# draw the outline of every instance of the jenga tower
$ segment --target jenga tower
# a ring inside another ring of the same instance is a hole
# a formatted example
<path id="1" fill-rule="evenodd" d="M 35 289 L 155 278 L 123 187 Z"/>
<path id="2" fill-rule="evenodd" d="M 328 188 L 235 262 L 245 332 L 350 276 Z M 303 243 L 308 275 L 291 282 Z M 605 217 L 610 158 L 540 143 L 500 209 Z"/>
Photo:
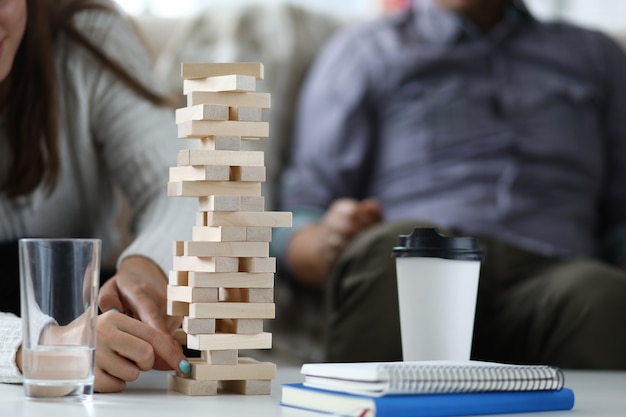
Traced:
<path id="1" fill-rule="evenodd" d="M 187 348 L 201 351 L 201 358 L 190 358 L 191 374 L 185 377 L 169 374 L 169 388 L 190 395 L 217 395 L 218 389 L 246 394 L 269 394 L 272 380 L 276 373 L 276 364 L 239 357 L 239 349 L 271 349 L 273 335 L 263 331 L 263 319 L 274 319 L 275 310 L 273 295 L 276 259 L 268 256 L 273 227 L 291 227 L 291 212 L 265 212 L 261 186 L 266 176 L 263 151 L 241 151 L 241 140 L 256 140 L 269 135 L 269 123 L 262 121 L 262 109 L 270 108 L 270 94 L 256 92 L 256 80 L 263 79 L 263 66 L 259 63 L 182 63 L 182 71 L 187 107 L 176 110 L 176 122 L 179 128 L 179 139 L 199 139 L 201 147 L 179 151 L 176 167 L 170 167 L 168 195 L 176 197 L 193 197 L 199 199 L 197 217 L 191 241 L 175 241 L 173 247 L 173 269 L 170 273 L 167 297 L 169 315 L 183 316 L 183 327 L 177 338 Z"/>

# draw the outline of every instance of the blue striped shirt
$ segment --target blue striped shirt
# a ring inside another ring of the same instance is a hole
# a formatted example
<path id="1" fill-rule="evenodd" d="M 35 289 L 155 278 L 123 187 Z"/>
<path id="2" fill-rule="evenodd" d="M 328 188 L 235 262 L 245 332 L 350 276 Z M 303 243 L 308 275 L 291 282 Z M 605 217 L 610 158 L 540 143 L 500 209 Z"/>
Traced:
<path id="1" fill-rule="evenodd" d="M 294 223 L 313 221 L 312 212 L 319 217 L 334 199 L 376 197 L 383 205 L 386 220 L 410 218 L 429 221 L 472 234 L 491 236 L 548 256 L 592 257 L 602 239 L 619 243 L 626 224 L 626 56 L 617 44 L 601 33 L 562 23 L 548 23 L 535 20 L 520 1 L 512 4 L 503 20 L 485 34 L 457 15 L 438 8 L 433 2 L 423 1 L 408 11 L 350 27 L 335 37 L 320 54 L 307 79 L 299 103 L 292 157 L 281 184 L 281 209 L 294 211 Z"/>

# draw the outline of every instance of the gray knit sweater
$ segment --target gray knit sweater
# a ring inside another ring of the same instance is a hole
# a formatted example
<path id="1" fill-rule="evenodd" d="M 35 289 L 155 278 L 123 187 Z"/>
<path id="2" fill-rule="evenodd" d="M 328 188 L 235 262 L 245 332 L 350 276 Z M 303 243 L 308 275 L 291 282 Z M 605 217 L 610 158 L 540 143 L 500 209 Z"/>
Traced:
<path id="1" fill-rule="evenodd" d="M 102 258 L 106 259 L 123 249 L 115 222 L 118 209 L 114 190 L 117 185 L 127 197 L 132 208 L 132 227 L 135 239 L 122 253 L 118 261 L 129 255 L 141 255 L 154 260 L 166 274 L 172 263 L 172 240 L 189 238 L 195 217 L 193 200 L 167 198 L 168 167 L 175 165 L 177 149 L 189 146 L 177 138 L 173 111 L 155 106 L 133 93 L 120 81 L 97 63 L 91 54 L 67 39 L 60 38 L 57 47 L 57 67 L 61 92 L 60 141 L 62 165 L 58 186 L 50 196 L 41 188 L 28 197 L 12 200 L 0 193 L 0 242 L 25 237 L 97 237 L 102 239 Z M 133 74 L 147 83 L 152 83 L 150 58 L 129 23 L 123 19 L 103 12 L 84 12 L 77 19 L 78 24 L 95 42 Z M 13 315 L 0 312 L 0 382 L 20 382 L 21 378 L 15 366 L 15 353 L 21 341 L 21 321 Z M 0 118 L 0 178 L 6 174 L 9 158 L 4 120 Z"/>

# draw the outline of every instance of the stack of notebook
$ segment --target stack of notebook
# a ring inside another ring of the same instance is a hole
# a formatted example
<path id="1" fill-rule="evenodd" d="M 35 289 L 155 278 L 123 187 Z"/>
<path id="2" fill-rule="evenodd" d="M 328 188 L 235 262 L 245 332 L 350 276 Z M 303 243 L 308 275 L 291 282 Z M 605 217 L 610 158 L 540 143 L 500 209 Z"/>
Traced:
<path id="1" fill-rule="evenodd" d="M 462 362 L 440 361 L 425 361 L 421 362 L 345 363 L 304 364 L 301 371 L 305 376 L 304 383 L 282 385 L 282 405 L 345 416 L 375 417 L 437 417 L 513 413 L 562 410 L 572 409 L 574 405 L 574 394 L 572 390 L 564 387 L 564 377 L 562 371 L 555 367 L 539 365 L 531 366 L 472 361 Z"/>

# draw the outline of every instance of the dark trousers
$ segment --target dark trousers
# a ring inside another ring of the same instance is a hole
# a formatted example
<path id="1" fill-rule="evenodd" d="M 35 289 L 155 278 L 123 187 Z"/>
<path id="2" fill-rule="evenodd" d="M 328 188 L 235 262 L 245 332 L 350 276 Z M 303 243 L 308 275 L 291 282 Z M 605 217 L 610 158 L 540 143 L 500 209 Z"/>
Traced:
<path id="1" fill-rule="evenodd" d="M 472 358 L 516 363 L 549 364 L 571 369 L 626 369 L 626 274 L 618 268 L 593 260 L 558 260 L 529 252 L 494 239 L 477 236 L 485 253 L 481 268 L 472 353 Z M 398 312 L 395 261 L 391 254 L 399 234 L 409 234 L 415 227 L 428 225 L 412 220 L 381 225 L 365 232 L 347 247 L 334 268 L 327 287 L 325 327 L 325 359 L 329 361 L 379 361 L 398 360 L 402 358 Z M 442 230 L 447 235 L 459 234 L 452 231 Z"/>

